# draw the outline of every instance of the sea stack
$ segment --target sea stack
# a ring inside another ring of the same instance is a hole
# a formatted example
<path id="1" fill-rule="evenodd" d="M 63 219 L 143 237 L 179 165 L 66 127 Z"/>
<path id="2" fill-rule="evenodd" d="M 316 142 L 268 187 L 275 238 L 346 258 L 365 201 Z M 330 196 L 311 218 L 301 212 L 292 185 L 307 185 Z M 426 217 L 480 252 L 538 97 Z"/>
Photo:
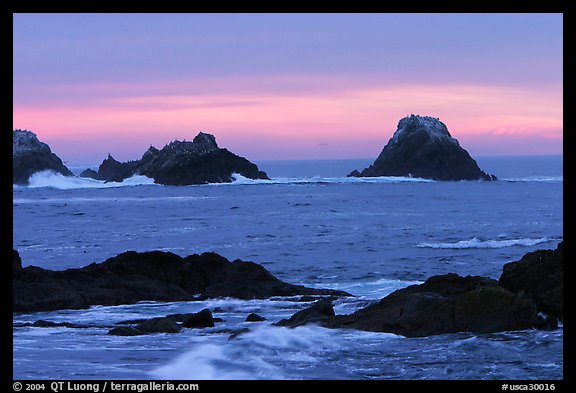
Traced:
<path id="1" fill-rule="evenodd" d="M 192 141 L 174 141 L 166 145 L 160 150 L 152 146 L 145 152 L 140 160 L 121 163 L 117 161 L 110 155 L 102 163 L 97 171 L 85 171 L 79 176 L 90 177 L 100 180 L 120 182 L 129 177 L 136 175 L 144 175 L 153 179 L 156 183 L 166 185 L 185 185 L 232 182 L 234 173 L 252 179 L 269 179 L 266 173 L 259 170 L 257 166 L 245 158 L 219 147 L 214 136 L 201 131 Z"/>
<path id="2" fill-rule="evenodd" d="M 41 142 L 32 131 L 18 129 L 13 131 L 13 184 L 24 185 L 29 184 L 29 178 L 35 173 L 43 171 L 52 171 L 67 176 L 73 176 L 72 172 L 65 166 L 60 158 L 52 152 L 49 146 L 45 143 Z"/>
<path id="3" fill-rule="evenodd" d="M 488 174 L 482 171 L 466 150 L 462 148 L 457 140 L 451 136 L 445 124 L 437 118 L 412 114 L 400 120 L 393 136 L 388 142 L 372 165 L 360 172 L 355 170 L 347 176 L 354 177 L 367 177 L 390 176 L 413 177 L 445 181 L 474 180 L 484 180 L 488 181 L 497 180 L 496 176 Z"/>

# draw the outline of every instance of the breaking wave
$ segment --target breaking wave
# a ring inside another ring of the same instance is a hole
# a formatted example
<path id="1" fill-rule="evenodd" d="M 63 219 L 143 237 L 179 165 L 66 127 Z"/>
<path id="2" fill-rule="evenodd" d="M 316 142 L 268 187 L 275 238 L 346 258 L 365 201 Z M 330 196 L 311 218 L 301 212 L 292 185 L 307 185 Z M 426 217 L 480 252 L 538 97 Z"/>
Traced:
<path id="1" fill-rule="evenodd" d="M 137 175 L 127 179 L 122 182 L 107 182 L 93 179 L 74 176 L 66 176 L 50 171 L 44 171 L 33 174 L 29 179 L 29 184 L 26 186 L 14 186 L 15 188 L 20 187 L 36 188 L 47 187 L 62 189 L 100 188 L 109 188 L 125 186 L 154 185 L 154 180 L 145 176 Z"/>
<path id="2" fill-rule="evenodd" d="M 239 174 L 235 173 L 231 176 L 236 180 L 231 183 L 218 183 L 218 185 L 234 185 L 243 184 L 247 185 L 258 184 L 343 184 L 366 183 L 385 183 L 422 182 L 426 183 L 435 181 L 430 179 L 406 177 L 398 177 L 394 176 L 386 177 L 323 177 L 319 176 L 309 177 L 279 177 L 268 180 L 260 179 L 253 179 L 247 178 Z"/>
<path id="3" fill-rule="evenodd" d="M 531 246 L 552 241 L 556 241 L 561 239 L 547 237 L 537 238 L 527 238 L 505 239 L 490 239 L 484 240 L 474 237 L 472 239 L 455 242 L 422 243 L 417 244 L 416 247 L 424 248 L 445 249 L 478 249 L 485 248 L 489 249 L 502 248 L 516 246 Z"/>

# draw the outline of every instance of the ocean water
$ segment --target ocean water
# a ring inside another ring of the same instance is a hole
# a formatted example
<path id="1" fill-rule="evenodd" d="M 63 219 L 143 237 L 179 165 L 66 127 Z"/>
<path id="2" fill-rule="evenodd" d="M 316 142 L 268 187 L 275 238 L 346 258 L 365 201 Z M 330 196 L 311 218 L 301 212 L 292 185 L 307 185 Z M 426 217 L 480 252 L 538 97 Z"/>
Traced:
<path id="1" fill-rule="evenodd" d="M 240 258 L 261 264 L 282 280 L 308 286 L 346 290 L 356 297 L 335 301 L 336 314 L 350 313 L 401 288 L 422 282 L 432 275 L 451 273 L 499 278 L 503 265 L 533 250 L 554 248 L 563 237 L 563 176 L 561 156 L 538 157 L 477 157 L 480 168 L 501 178 L 498 182 L 439 182 L 410 178 L 346 178 L 348 172 L 366 167 L 371 160 L 257 162 L 272 179 L 255 181 L 237 176 L 235 183 L 180 187 L 155 185 L 149 178 L 135 177 L 120 184 L 62 177 L 48 173 L 36 174 L 29 187 L 13 187 L 14 234 L 13 247 L 19 251 L 24 264 L 59 270 L 102 261 L 127 250 L 165 250 L 184 256 L 212 250 L 230 259 Z M 495 379 L 563 379 L 563 327 L 550 331 L 531 330 L 485 334 L 458 333 L 421 338 L 408 338 L 391 334 L 305 326 L 291 329 L 271 325 L 308 305 L 289 297 L 264 300 L 217 299 L 198 302 L 149 302 L 111 307 L 95 306 L 88 309 L 14 314 L 14 324 L 42 319 L 92 325 L 86 329 L 15 327 L 13 337 L 13 372 L 16 379 Z M 107 336 L 108 326 L 123 320 L 197 311 L 207 308 L 224 321 L 209 329 L 185 329 L 182 333 L 126 337 Z M 266 318 L 262 323 L 243 322 L 252 311 Z M 248 327 L 250 331 L 229 340 L 232 331 Z"/>

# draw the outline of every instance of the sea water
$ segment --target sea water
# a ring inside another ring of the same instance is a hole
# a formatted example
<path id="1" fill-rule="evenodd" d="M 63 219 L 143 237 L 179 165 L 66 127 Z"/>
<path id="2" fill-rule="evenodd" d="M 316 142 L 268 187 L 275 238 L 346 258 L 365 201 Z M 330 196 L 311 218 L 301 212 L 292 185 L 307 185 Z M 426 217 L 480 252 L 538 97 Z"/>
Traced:
<path id="1" fill-rule="evenodd" d="M 184 256 L 213 250 L 231 260 L 238 259 L 256 262 L 284 281 L 312 287 L 344 290 L 356 296 L 335 301 L 336 314 L 348 314 L 398 289 L 421 282 L 436 274 L 479 275 L 498 279 L 505 263 L 518 260 L 529 251 L 555 248 L 563 236 L 563 176 L 561 156 L 540 157 L 479 157 L 480 168 L 501 178 L 499 182 L 440 182 L 411 178 L 346 178 L 348 172 L 366 167 L 371 160 L 257 162 L 272 180 L 250 180 L 237 175 L 234 183 L 179 187 L 155 185 L 151 179 L 137 176 L 122 183 L 105 183 L 89 179 L 67 178 L 48 173 L 35 174 L 29 187 L 13 187 L 14 234 L 13 247 L 19 251 L 24 264 L 59 270 L 100 262 L 127 250 L 164 250 Z M 292 329 L 271 325 L 310 304 L 286 298 L 243 300 L 225 298 L 194 302 L 142 302 L 137 304 L 74 310 L 14 314 L 14 324 L 44 320 L 90 325 L 85 329 L 15 327 L 13 338 L 13 371 L 15 379 L 505 379 L 563 379 L 563 327 L 550 331 L 529 330 L 486 334 L 458 333 L 410 339 L 393 334 L 304 326 Z M 186 329 L 181 333 L 127 337 L 107 336 L 108 328 L 118 321 L 193 312 L 208 308 L 221 320 L 214 328 Z M 243 322 L 252 311 L 267 319 L 257 323 Z M 244 327 L 250 330 L 230 340 L 231 333 Z"/>

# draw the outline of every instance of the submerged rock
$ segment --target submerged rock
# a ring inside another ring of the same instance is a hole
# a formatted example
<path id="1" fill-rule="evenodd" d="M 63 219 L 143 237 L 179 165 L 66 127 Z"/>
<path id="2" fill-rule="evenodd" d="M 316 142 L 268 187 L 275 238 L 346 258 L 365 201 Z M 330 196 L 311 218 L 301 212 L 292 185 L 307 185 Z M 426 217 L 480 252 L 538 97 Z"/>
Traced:
<path id="1" fill-rule="evenodd" d="M 413 177 L 447 181 L 468 180 L 498 180 L 495 176 L 486 174 L 478 166 L 475 160 L 471 158 L 467 151 L 460 146 L 458 141 L 451 136 L 445 124 L 435 117 L 411 115 L 400 120 L 396 131 L 372 165 L 360 172 L 355 170 L 348 175 L 352 177 L 367 177 L 392 176 Z"/>
<path id="2" fill-rule="evenodd" d="M 151 146 L 143 155 L 140 160 L 122 163 L 117 161 L 110 156 L 102 162 L 97 172 L 93 171 L 85 171 L 80 175 L 100 180 L 120 182 L 134 175 L 144 175 L 153 179 L 157 183 L 167 185 L 184 185 L 214 183 L 230 182 L 234 181 L 233 174 L 237 173 L 247 178 L 254 179 L 268 179 L 266 173 L 259 170 L 257 166 L 246 159 L 230 152 L 226 149 L 219 148 L 213 135 L 201 132 L 191 141 L 175 141 L 168 144 L 159 150 Z"/>
<path id="3" fill-rule="evenodd" d="M 98 264 L 94 263 L 82 268 L 59 271 L 52 271 L 33 266 L 13 270 L 13 311 L 45 311 L 61 309 L 77 309 L 86 308 L 92 305 L 111 305 L 130 304 L 145 300 L 154 301 L 185 301 L 223 297 L 233 297 L 243 299 L 264 299 L 277 296 L 318 295 L 351 296 L 347 293 L 342 291 L 309 288 L 284 282 L 274 276 L 264 268 L 256 263 L 237 260 L 232 262 L 215 253 L 194 254 L 184 258 L 172 253 L 159 251 L 143 252 L 127 251 Z"/>
<path id="4" fill-rule="evenodd" d="M 61 174 L 65 176 L 73 176 L 72 172 L 64 165 L 62 161 L 57 155 L 53 153 L 48 145 L 38 140 L 37 136 L 31 131 L 18 129 L 13 131 L 13 184 L 24 185 L 29 184 L 29 179 L 34 173 L 45 171 L 50 171 Z"/>

